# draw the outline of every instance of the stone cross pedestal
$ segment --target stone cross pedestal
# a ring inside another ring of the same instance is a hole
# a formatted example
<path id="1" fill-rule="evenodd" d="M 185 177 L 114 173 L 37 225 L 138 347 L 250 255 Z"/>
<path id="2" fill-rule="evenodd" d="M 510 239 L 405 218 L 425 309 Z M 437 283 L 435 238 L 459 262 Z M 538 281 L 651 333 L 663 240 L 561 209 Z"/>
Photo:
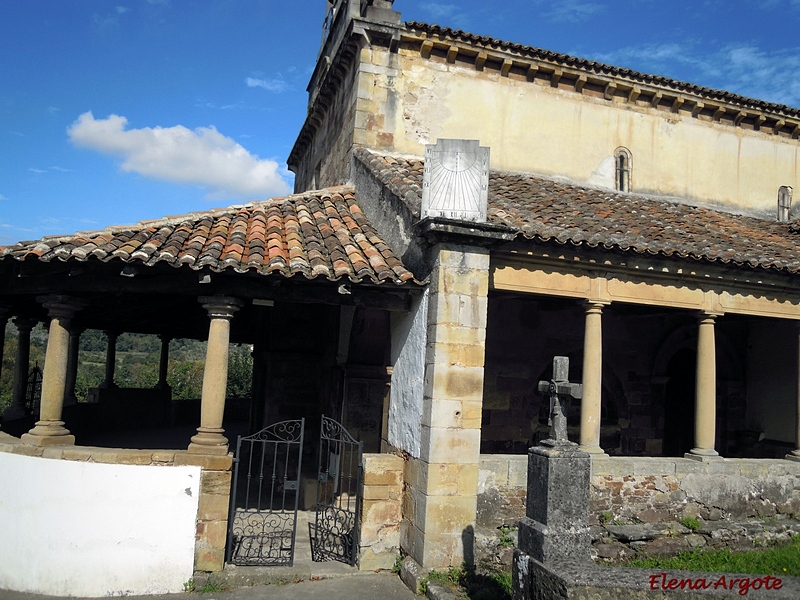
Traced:
<path id="1" fill-rule="evenodd" d="M 580 397 L 581 392 L 580 385 L 568 383 L 568 357 L 556 357 L 554 361 L 554 376 L 551 382 L 540 382 L 539 390 L 551 394 L 552 439 L 545 440 L 538 446 L 529 449 L 526 515 L 519 523 L 519 548 L 521 552 L 542 563 L 546 564 L 561 560 L 588 560 L 590 541 L 588 521 L 591 462 L 590 455 L 580 450 L 577 444 L 568 441 L 566 433 L 566 420 L 560 407 L 560 399 L 566 396 Z"/>

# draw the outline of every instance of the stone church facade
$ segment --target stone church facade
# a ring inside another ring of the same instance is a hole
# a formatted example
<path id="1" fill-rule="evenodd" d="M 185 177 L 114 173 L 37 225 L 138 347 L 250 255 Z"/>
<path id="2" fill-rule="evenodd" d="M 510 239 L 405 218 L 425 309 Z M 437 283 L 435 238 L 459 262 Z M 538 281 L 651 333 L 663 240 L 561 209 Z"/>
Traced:
<path id="1" fill-rule="evenodd" d="M 251 431 L 282 418 L 334 411 L 366 441 L 360 558 L 362 568 L 390 567 L 399 551 L 426 569 L 454 565 L 471 556 L 475 526 L 514 523 L 524 511 L 526 449 L 548 435 L 548 406 L 537 385 L 552 378 L 553 356 L 570 357 L 569 381 L 583 383 L 583 397 L 567 406 L 569 437 L 592 455 L 592 515 L 655 521 L 694 515 L 721 518 L 800 515 L 800 329 L 800 229 L 792 219 L 791 195 L 798 182 L 800 110 L 432 25 L 404 22 L 390 0 L 330 0 L 323 47 L 309 86 L 308 116 L 287 162 L 296 175 L 295 195 L 99 232 L 22 243 L 0 249 L 0 319 L 50 322 L 40 421 L 19 438 L 1 434 L 2 456 L 179 467 L 171 487 L 199 476 L 199 501 L 173 509 L 191 514 L 183 551 L 197 570 L 222 569 L 232 454 L 223 427 L 228 340 L 253 344 L 255 365 Z M 169 452 L 81 450 L 71 407 L 63 405 L 70 378 L 71 340 L 82 327 L 209 339 L 199 430 L 184 450 Z M 436 163 L 461 186 L 457 194 L 433 178 L 433 155 L 446 146 Z M 462 200 L 473 193 L 483 202 L 474 211 Z M 431 193 L 445 208 L 431 211 Z"/>

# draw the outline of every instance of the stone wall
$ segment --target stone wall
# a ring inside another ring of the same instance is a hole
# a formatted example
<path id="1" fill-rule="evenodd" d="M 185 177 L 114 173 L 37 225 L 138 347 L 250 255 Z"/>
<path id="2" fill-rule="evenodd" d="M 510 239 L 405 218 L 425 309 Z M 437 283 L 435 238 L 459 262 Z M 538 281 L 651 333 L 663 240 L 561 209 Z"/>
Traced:
<path id="1" fill-rule="evenodd" d="M 684 517 L 700 518 L 704 520 L 731 520 L 782 515 L 800 515 L 800 463 L 779 459 L 727 459 L 705 462 L 679 458 L 631 458 L 593 458 L 590 521 L 596 524 L 600 519 L 648 522 L 674 521 Z"/>
<path id="2" fill-rule="evenodd" d="M 781 459 L 726 459 L 704 462 L 681 458 L 593 457 L 590 502 L 590 523 L 610 522 L 627 523 L 659 523 L 676 522 L 685 517 L 699 518 L 704 521 L 739 521 L 755 518 L 800 517 L 800 463 Z M 483 455 L 480 459 L 478 498 L 478 525 L 496 527 L 515 523 L 526 513 L 524 508 L 527 472 L 527 455 Z"/>
<path id="3" fill-rule="evenodd" d="M 404 461 L 402 457 L 392 454 L 363 454 L 364 469 L 362 485 L 361 530 L 359 541 L 359 570 L 392 569 L 400 552 L 400 523 L 402 518 L 401 509 L 403 490 L 403 481 Z"/>

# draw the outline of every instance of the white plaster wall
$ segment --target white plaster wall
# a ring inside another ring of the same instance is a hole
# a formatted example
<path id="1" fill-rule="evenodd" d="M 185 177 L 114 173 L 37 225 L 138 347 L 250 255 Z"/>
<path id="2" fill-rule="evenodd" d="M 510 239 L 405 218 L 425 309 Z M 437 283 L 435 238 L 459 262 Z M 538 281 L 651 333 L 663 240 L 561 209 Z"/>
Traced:
<path id="1" fill-rule="evenodd" d="M 390 400 L 388 430 L 389 443 L 416 458 L 420 456 L 421 423 L 423 404 L 423 388 L 425 365 L 426 335 L 428 301 L 428 289 L 416 300 L 410 312 L 406 314 L 392 313 L 391 331 L 392 339 L 392 357 L 393 369 L 390 392 Z"/>
<path id="2" fill-rule="evenodd" d="M 92 597 L 135 594 L 151 594 L 183 591 L 183 583 L 192 578 L 200 473 L 200 467 L 138 466 L 76 462 L 0 453 L 0 589 L 63 596 Z"/>

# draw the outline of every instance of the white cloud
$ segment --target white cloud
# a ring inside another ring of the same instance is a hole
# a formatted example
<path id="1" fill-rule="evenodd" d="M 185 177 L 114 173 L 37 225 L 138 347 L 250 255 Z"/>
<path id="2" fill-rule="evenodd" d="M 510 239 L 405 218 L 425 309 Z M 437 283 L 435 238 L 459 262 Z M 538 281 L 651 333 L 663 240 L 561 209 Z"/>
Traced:
<path id="1" fill-rule="evenodd" d="M 182 126 L 127 129 L 128 120 L 123 116 L 111 115 L 105 119 L 95 119 L 91 112 L 85 112 L 67 129 L 70 140 L 76 145 L 121 158 L 122 171 L 137 173 L 145 177 L 180 184 L 201 186 L 208 189 L 210 198 L 254 199 L 289 193 L 289 186 L 279 173 L 279 165 L 276 161 L 263 159 L 251 154 L 234 140 L 221 134 L 212 126 L 191 130 Z"/>
<path id="2" fill-rule="evenodd" d="M 46 170 L 32 167 L 31 167 L 27 169 L 29 170 L 27 171 L 38 174 L 42 174 L 46 172 Z"/>
<path id="3" fill-rule="evenodd" d="M 563 0 L 554 6 L 552 10 L 544 13 L 545 17 L 557 22 L 576 22 L 585 21 L 592 17 L 595 13 L 599 12 L 605 8 L 603 5 L 595 3 L 578 0 Z"/>
<path id="4" fill-rule="evenodd" d="M 246 77 L 245 82 L 248 87 L 258 87 L 276 93 L 285 91 L 288 87 L 286 82 L 280 78 L 266 79 L 260 78 Z"/>
<path id="5" fill-rule="evenodd" d="M 653 74 L 658 74 L 703 86 L 729 91 L 744 96 L 792 106 L 800 107 L 800 49 L 796 48 L 767 51 L 750 44 L 731 44 L 715 47 L 712 52 L 703 51 L 710 45 L 706 42 L 687 40 L 680 44 L 671 43 L 622 48 L 613 52 L 592 56 L 596 60 Z"/>

